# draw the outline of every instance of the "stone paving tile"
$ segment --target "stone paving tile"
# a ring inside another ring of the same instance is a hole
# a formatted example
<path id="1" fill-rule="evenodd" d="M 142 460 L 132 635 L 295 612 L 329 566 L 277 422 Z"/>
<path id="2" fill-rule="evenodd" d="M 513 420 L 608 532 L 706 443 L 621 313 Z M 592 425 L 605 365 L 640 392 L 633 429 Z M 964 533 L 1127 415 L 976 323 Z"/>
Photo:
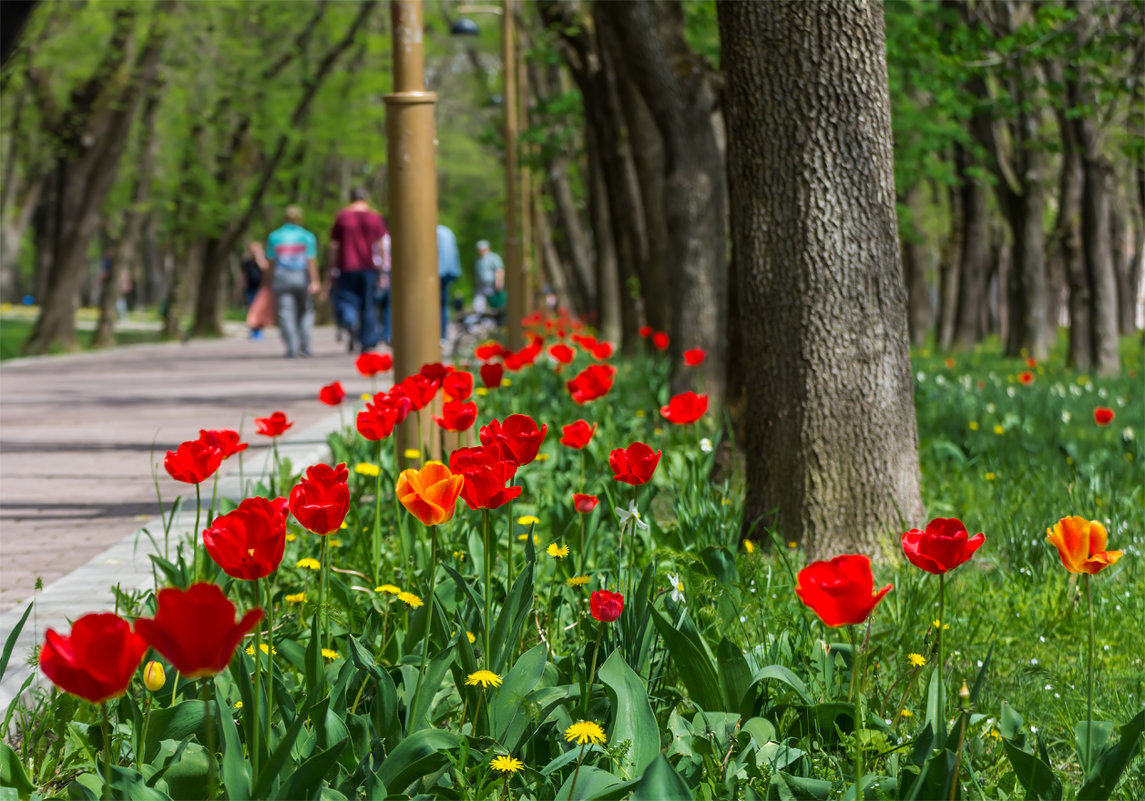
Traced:
<path id="1" fill-rule="evenodd" d="M 123 347 L 104 352 L 15 360 L 0 364 L 0 643 L 22 615 L 38 576 L 46 587 L 37 597 L 36 637 L 48 626 L 67 627 L 67 619 L 113 606 L 110 588 L 117 580 L 138 587 L 150 586 L 151 574 L 143 536 L 135 553 L 136 530 L 146 528 L 162 537 L 151 467 L 153 463 L 165 505 L 181 495 L 192 504 L 186 530 L 193 528 L 193 489 L 170 479 L 161 466 L 164 452 L 197 435 L 200 428 L 239 428 L 251 446 L 244 454 L 244 475 L 248 480 L 271 451 L 253 431 L 252 418 L 282 409 L 296 424 L 280 441 L 280 453 L 292 453 L 295 463 L 325 459 L 325 434 L 339 426 L 339 415 L 316 400 L 319 387 L 339 379 L 347 391 L 347 404 L 375 386 L 356 372 L 343 344 L 335 343 L 332 328 L 316 330 L 312 359 L 282 359 L 282 347 L 271 331 L 263 341 L 246 340 L 239 334 L 216 340 Z M 24 678 L 14 676 L 35 639 L 29 623 L 0 690 L 0 710 L 5 707 Z M 228 478 L 219 481 L 223 493 L 238 497 L 238 475 L 230 459 Z"/>

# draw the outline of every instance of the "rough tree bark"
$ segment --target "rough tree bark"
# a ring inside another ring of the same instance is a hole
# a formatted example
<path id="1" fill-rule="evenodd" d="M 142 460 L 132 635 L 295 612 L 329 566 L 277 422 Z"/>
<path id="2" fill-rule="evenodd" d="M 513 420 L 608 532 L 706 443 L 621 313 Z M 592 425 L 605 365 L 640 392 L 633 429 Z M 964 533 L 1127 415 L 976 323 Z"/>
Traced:
<path id="1" fill-rule="evenodd" d="M 950 228 L 943 245 L 939 260 L 939 277 L 937 339 L 941 350 L 949 350 L 953 344 L 958 301 L 961 256 L 963 244 L 963 229 L 964 223 L 960 187 L 952 186 L 947 189 L 950 205 Z"/>
<path id="2" fill-rule="evenodd" d="M 693 386 L 695 371 L 715 408 L 723 406 L 726 346 L 724 324 L 727 299 L 727 217 L 725 165 L 712 117 L 719 101 L 721 79 L 708 62 L 692 50 L 685 40 L 683 8 L 678 0 L 621 1 L 595 4 L 600 24 L 614 25 L 621 41 L 627 69 L 648 106 L 663 141 L 665 169 L 663 203 L 668 235 L 667 250 L 672 256 L 669 274 L 671 305 L 671 353 L 675 367 L 672 391 L 677 392 Z M 709 353 L 700 368 L 684 368 L 681 355 L 685 349 L 700 347 Z"/>
<path id="3" fill-rule="evenodd" d="M 962 211 L 961 242 L 958 272 L 959 281 L 952 347 L 957 350 L 969 350 L 980 340 L 984 332 L 982 325 L 982 310 L 986 302 L 989 250 L 989 222 L 986 191 L 980 180 L 973 173 L 973 162 L 968 152 L 960 145 L 956 145 L 955 156 L 960 181 L 959 204 Z"/>
<path id="4" fill-rule="evenodd" d="M 924 345 L 930 327 L 931 313 L 929 290 L 926 273 L 926 250 L 916 223 L 920 206 L 921 186 L 916 184 L 901 201 L 910 210 L 912 220 L 903 232 L 901 239 L 902 257 L 908 300 L 908 326 L 912 345 Z"/>
<path id="5" fill-rule="evenodd" d="M 783 539 L 801 542 L 815 558 L 856 550 L 877 555 L 893 546 L 892 533 L 923 522 L 915 416 L 907 334 L 907 306 L 898 248 L 883 18 L 879 5 L 850 0 L 833 3 L 724 3 L 717 6 L 727 87 L 728 153 L 732 237 L 739 271 L 738 289 L 749 406 L 744 446 L 747 469 L 745 533 L 758 523 L 777 527 Z"/>

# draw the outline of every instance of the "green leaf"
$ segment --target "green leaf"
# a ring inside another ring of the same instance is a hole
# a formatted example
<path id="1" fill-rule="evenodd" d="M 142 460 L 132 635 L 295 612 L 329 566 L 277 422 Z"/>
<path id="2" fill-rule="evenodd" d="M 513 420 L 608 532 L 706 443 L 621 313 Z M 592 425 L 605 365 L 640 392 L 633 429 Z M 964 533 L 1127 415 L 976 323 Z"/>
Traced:
<path id="1" fill-rule="evenodd" d="M 605 661 L 598 673 L 600 680 L 605 687 L 610 700 L 613 724 L 608 743 L 618 744 L 627 740 L 632 744 L 626 758 L 630 764 L 630 775 L 641 773 L 660 752 L 660 739 L 658 725 L 649 701 L 644 683 L 628 666 L 617 648 Z"/>
<path id="2" fill-rule="evenodd" d="M 1008 705 L 1004 704 L 999 729 L 1003 736 L 1003 749 L 1014 770 L 1016 778 L 1027 791 L 1027 797 L 1039 801 L 1057 801 L 1062 798 L 1062 787 L 1049 764 L 1044 747 L 1039 740 L 1040 758 L 1024 749 L 1025 737 L 1019 731 L 1022 721 L 1021 716 Z"/>
<path id="3" fill-rule="evenodd" d="M 35 788 L 28 777 L 16 752 L 8 744 L 0 742 L 0 787 L 14 789 L 21 799 L 25 799 Z"/>
<path id="4" fill-rule="evenodd" d="M 547 661 L 548 649 L 546 643 L 540 643 L 521 656 L 513 667 L 505 676 L 502 684 L 495 692 L 489 702 L 491 735 L 511 753 L 516 753 L 529 721 L 528 707 L 523 703 L 540 681 Z"/>
<path id="5" fill-rule="evenodd" d="M 1105 721 L 1079 721 L 1075 728 L 1075 740 L 1079 761 L 1087 778 L 1091 776 L 1095 760 L 1103 751 L 1113 730 L 1113 722 Z"/>
<path id="6" fill-rule="evenodd" d="M 152 710 L 144 746 L 144 761 L 151 762 L 157 754 L 159 742 L 163 740 L 180 741 L 194 734 L 200 742 L 205 742 L 205 705 L 199 700 L 186 700 L 173 707 Z"/>
<path id="7" fill-rule="evenodd" d="M 319 790 L 324 778 L 336 762 L 347 741 L 343 740 L 330 748 L 319 752 L 304 761 L 282 786 L 274 798 L 287 800 L 315 798 L 319 796 Z"/>
<path id="8" fill-rule="evenodd" d="M 706 644 L 694 630 L 687 633 L 677 629 L 663 615 L 659 610 L 651 608 L 653 622 L 663 638 L 692 701 L 701 709 L 715 711 L 724 709 L 717 672 Z"/>
<path id="9" fill-rule="evenodd" d="M 501 673 L 519 642 L 521 633 L 532 607 L 533 593 L 533 562 L 518 576 L 509 595 L 506 599 L 492 633 L 492 645 L 493 657 L 490 669 L 496 673 Z"/>
<path id="10" fill-rule="evenodd" d="M 740 710 L 746 693 L 753 683 L 751 670 L 741 650 L 735 644 L 725 637 L 721 641 L 717 649 L 717 664 L 720 687 L 725 703 L 725 710 Z"/>
<path id="11" fill-rule="evenodd" d="M 459 736 L 451 731 L 435 729 L 422 729 L 405 738 L 388 755 L 377 771 L 378 778 L 394 793 L 400 793 L 420 778 L 434 772 L 449 763 L 448 751 L 452 751 L 458 748 L 460 740 Z"/>
<path id="12" fill-rule="evenodd" d="M 806 704 L 811 703 L 812 699 L 803 681 L 784 665 L 768 665 L 753 674 L 749 690 L 744 697 L 745 706 L 748 701 L 754 702 L 756 687 L 765 686 L 764 682 L 777 681 L 793 690 L 801 701 Z"/>
<path id="13" fill-rule="evenodd" d="M 772 773 L 768 797 L 785 801 L 825 801 L 829 796 L 833 786 L 829 781 L 792 776 L 783 772 Z"/>
<path id="14" fill-rule="evenodd" d="M 292 720 L 283 736 L 276 745 L 267 762 L 263 765 L 252 792 L 253 798 L 268 798 L 273 785 L 283 773 L 295 742 L 310 712 L 320 694 L 321 688 L 316 686 L 311 692 L 305 703 Z"/>
<path id="15" fill-rule="evenodd" d="M 215 683 L 216 710 L 219 724 L 222 731 L 222 776 L 227 798 L 236 801 L 247 801 L 250 797 L 250 768 L 246 761 L 231 711 L 226 707 L 221 699 L 225 696 L 220 679 L 216 676 Z"/>
<path id="16" fill-rule="evenodd" d="M 23 614 L 7 638 L 2 652 L 0 652 L 0 681 L 4 677 L 8 663 L 21 631 L 33 607 L 34 602 L 28 604 L 25 609 Z"/>
<path id="17" fill-rule="evenodd" d="M 1106 745 L 1098 758 L 1096 766 L 1090 771 L 1090 776 L 1078 793 L 1078 801 L 1102 801 L 1109 798 L 1116 787 L 1125 768 L 1141 749 L 1143 729 L 1145 731 L 1145 710 L 1141 710 L 1130 722 L 1119 728 L 1120 738 L 1114 746 Z"/>
<path id="18" fill-rule="evenodd" d="M 454 645 L 450 644 L 430 660 L 419 686 L 416 671 L 409 671 L 405 676 L 407 698 L 412 689 L 414 693 L 412 701 L 407 708 L 406 731 L 412 733 L 427 726 L 431 723 L 428 718 L 432 703 L 453 660 Z M 386 781 L 387 787 L 391 783 Z"/>
<path id="19" fill-rule="evenodd" d="M 676 772 L 663 754 L 657 753 L 644 772 L 632 797 L 632 801 L 691 801 L 692 795 L 688 787 Z"/>
<path id="20" fill-rule="evenodd" d="M 619 778 L 604 770 L 592 766 L 582 765 L 580 771 L 571 773 L 557 793 L 555 801 L 567 801 L 586 800 L 596 798 L 621 782 Z M 573 783 L 573 774 L 577 775 L 575 785 Z M 574 750 L 579 752 L 579 747 Z"/>

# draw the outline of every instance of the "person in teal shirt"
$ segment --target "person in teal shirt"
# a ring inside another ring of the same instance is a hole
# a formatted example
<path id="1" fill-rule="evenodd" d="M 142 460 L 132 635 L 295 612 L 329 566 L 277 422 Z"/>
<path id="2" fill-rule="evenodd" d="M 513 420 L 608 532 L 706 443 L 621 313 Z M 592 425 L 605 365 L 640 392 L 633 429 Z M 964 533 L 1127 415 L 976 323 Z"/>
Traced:
<path id="1" fill-rule="evenodd" d="M 260 267 L 271 272 L 270 284 L 276 300 L 278 325 L 286 347 L 285 358 L 311 356 L 310 343 L 314 319 L 314 297 L 320 290 L 317 267 L 317 243 L 315 235 L 301 226 L 302 214 L 300 207 L 291 204 L 285 211 L 286 223 L 269 235 L 266 248 L 267 256 L 262 259 Z"/>

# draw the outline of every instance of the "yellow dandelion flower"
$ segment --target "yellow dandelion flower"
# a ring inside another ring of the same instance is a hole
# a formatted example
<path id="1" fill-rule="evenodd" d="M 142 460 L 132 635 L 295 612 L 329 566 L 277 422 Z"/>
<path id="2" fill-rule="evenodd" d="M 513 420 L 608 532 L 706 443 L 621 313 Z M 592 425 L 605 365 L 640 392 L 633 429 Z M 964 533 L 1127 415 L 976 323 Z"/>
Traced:
<path id="1" fill-rule="evenodd" d="M 550 556 L 558 559 L 563 558 L 569 554 L 569 549 L 568 545 L 560 546 L 555 542 L 549 544 L 545 552 Z"/>
<path id="2" fill-rule="evenodd" d="M 501 382 L 501 386 L 504 387 L 510 387 L 512 386 L 512 382 L 511 380 L 507 378 L 503 378 Z"/>
<path id="3" fill-rule="evenodd" d="M 296 566 L 299 568 L 303 568 L 313 570 L 321 570 L 321 563 L 316 559 L 310 557 L 306 557 L 298 561 Z"/>
<path id="4" fill-rule="evenodd" d="M 638 409 L 634 411 L 634 416 L 638 418 L 643 418 L 646 416 L 646 412 L 642 409 Z"/>
<path id="5" fill-rule="evenodd" d="M 909 653 L 907 659 L 912 667 L 923 667 L 926 663 L 926 658 L 917 653 Z"/>
<path id="6" fill-rule="evenodd" d="M 663 434 L 663 429 L 660 427 L 658 427 L 653 429 L 653 434 L 657 436 L 659 436 Z"/>
<path id="7" fill-rule="evenodd" d="M 798 547 L 798 543 L 794 541 L 788 541 L 787 546 L 791 549 L 795 549 Z"/>
<path id="8" fill-rule="evenodd" d="M 535 461 L 541 462 L 546 461 L 550 458 L 548 453 L 540 453 L 535 457 Z"/>
<path id="9" fill-rule="evenodd" d="M 277 654 L 277 649 L 272 649 L 265 643 L 260 643 L 262 654 Z M 246 654 L 253 656 L 255 652 L 253 644 L 246 648 Z"/>
<path id="10" fill-rule="evenodd" d="M 525 515 L 518 518 L 518 524 L 523 525 L 534 525 L 540 522 L 536 516 L 530 515 Z"/>
<path id="11" fill-rule="evenodd" d="M 322 648 L 322 656 L 327 659 L 334 660 L 339 659 L 340 655 L 337 651 L 330 649 Z"/>
<path id="12" fill-rule="evenodd" d="M 397 595 L 401 593 L 400 588 L 392 584 L 384 584 L 375 588 L 375 592 Z"/>
<path id="13" fill-rule="evenodd" d="M 751 540 L 744 540 L 744 549 L 747 554 L 751 554 L 755 552 L 756 548 L 755 543 Z"/>
<path id="14" fill-rule="evenodd" d="M 465 685 L 472 686 L 480 685 L 484 690 L 490 686 L 499 687 L 502 685 L 502 677 L 495 673 L 486 669 L 481 669 L 467 676 Z"/>
<path id="15" fill-rule="evenodd" d="M 373 397 L 370 393 L 362 393 L 359 398 L 363 401 L 368 402 L 372 401 Z"/>
<path id="16" fill-rule="evenodd" d="M 566 730 L 564 736 L 567 742 L 582 745 L 589 743 L 598 744 L 604 744 L 606 740 L 605 733 L 597 723 L 592 721 L 579 721 L 569 726 Z"/>
<path id="17" fill-rule="evenodd" d="M 900 716 L 904 718 L 909 718 L 913 717 L 913 712 L 908 709 L 902 709 L 900 712 Z"/>
<path id="18" fill-rule="evenodd" d="M 984 476 L 986 481 L 994 481 L 996 478 L 996 474 L 993 472 L 986 472 Z"/>
<path id="19" fill-rule="evenodd" d="M 466 631 L 466 635 L 468 640 L 470 644 L 474 644 L 476 641 L 476 637 L 472 632 Z"/>
<path id="20" fill-rule="evenodd" d="M 342 547 L 342 540 L 335 538 L 329 538 L 328 543 L 330 547 Z"/>
<path id="21" fill-rule="evenodd" d="M 569 587 L 578 587 L 586 585 L 589 580 L 589 576 L 585 575 L 586 576 L 578 576 L 570 577 L 566 582 Z"/>
<path id="22" fill-rule="evenodd" d="M 285 537 L 287 542 L 293 542 L 297 540 L 297 535 L 292 532 L 288 532 Z"/>
<path id="23" fill-rule="evenodd" d="M 421 455 L 419 449 L 409 448 L 404 451 L 404 457 L 407 459 L 420 459 Z"/>
<path id="24" fill-rule="evenodd" d="M 466 554 L 462 551 L 454 551 L 453 556 L 455 559 L 462 560 L 466 559 Z"/>
<path id="25" fill-rule="evenodd" d="M 397 599 L 407 604 L 411 608 L 417 608 L 423 606 L 424 604 L 423 600 L 412 592 L 402 591 L 397 594 Z"/>
<path id="26" fill-rule="evenodd" d="M 1003 739 L 1001 734 L 996 728 L 992 728 L 991 730 L 986 733 L 986 736 L 995 740 L 999 741 Z"/>
<path id="27" fill-rule="evenodd" d="M 932 627 L 937 629 L 940 625 L 940 620 L 936 619 L 932 621 Z M 942 631 L 949 630 L 950 626 L 949 624 L 941 624 Z"/>
<path id="28" fill-rule="evenodd" d="M 484 387 L 478 387 L 474 389 L 474 394 L 480 397 L 488 396 L 488 389 Z"/>
<path id="29" fill-rule="evenodd" d="M 357 474 L 369 477 L 376 477 L 380 474 L 380 470 L 378 466 L 370 463 L 362 462 L 356 465 L 354 469 Z"/>
<path id="30" fill-rule="evenodd" d="M 1004 435 L 1005 431 L 1004 427 L 1000 424 L 994 426 L 993 431 L 994 434 L 999 436 Z"/>
<path id="31" fill-rule="evenodd" d="M 528 534 L 519 534 L 517 540 L 522 542 L 526 541 L 530 538 Z M 539 545 L 540 539 L 535 533 L 532 537 L 533 545 Z"/>
<path id="32" fill-rule="evenodd" d="M 243 703 L 240 699 L 240 701 L 235 702 L 234 709 L 238 710 L 243 708 Z"/>
<path id="33" fill-rule="evenodd" d="M 492 759 L 490 765 L 492 769 L 502 773 L 514 773 L 518 772 L 524 768 L 524 763 L 517 759 L 507 756 L 498 755 Z"/>
<path id="34" fill-rule="evenodd" d="M 299 593 L 286 595 L 284 599 L 287 603 L 304 603 L 306 600 L 306 592 L 301 592 Z"/>
<path id="35" fill-rule="evenodd" d="M 980 427 L 979 423 L 976 421 L 970 421 L 968 426 L 971 431 L 978 431 Z"/>

